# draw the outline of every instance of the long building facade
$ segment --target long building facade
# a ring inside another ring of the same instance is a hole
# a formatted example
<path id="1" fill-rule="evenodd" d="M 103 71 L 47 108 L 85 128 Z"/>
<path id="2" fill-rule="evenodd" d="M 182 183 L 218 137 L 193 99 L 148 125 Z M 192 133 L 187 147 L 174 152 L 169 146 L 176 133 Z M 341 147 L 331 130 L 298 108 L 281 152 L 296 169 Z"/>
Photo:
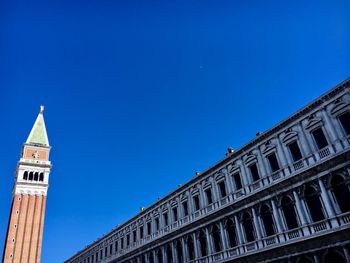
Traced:
<path id="1" fill-rule="evenodd" d="M 183 263 L 236 262 L 335 263 L 350 262 L 350 78 L 338 85 L 270 129 L 257 135 L 254 139 L 237 150 L 229 149 L 225 158 L 216 163 L 203 172 L 198 173 L 187 182 L 97 240 L 64 262 L 67 263 Z"/>

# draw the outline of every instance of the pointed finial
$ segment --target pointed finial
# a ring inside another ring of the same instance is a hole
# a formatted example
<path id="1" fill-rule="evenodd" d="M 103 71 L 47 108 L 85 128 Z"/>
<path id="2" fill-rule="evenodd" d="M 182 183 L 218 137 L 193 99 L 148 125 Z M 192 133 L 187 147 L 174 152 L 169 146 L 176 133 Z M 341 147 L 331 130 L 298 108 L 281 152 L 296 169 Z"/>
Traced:
<path id="1" fill-rule="evenodd" d="M 40 105 L 40 113 L 42 114 L 44 110 L 44 105 Z"/>

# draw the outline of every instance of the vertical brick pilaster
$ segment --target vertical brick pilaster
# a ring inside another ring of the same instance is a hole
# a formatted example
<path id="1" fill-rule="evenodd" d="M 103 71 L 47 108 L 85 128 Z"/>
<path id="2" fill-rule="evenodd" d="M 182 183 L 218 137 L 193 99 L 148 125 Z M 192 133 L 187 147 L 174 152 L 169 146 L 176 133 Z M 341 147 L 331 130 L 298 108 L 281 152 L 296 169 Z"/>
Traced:
<path id="1" fill-rule="evenodd" d="M 29 198 L 30 197 L 26 194 L 22 194 L 21 197 L 21 206 L 19 212 L 19 218 L 17 226 L 18 232 L 17 230 L 17 235 L 15 244 L 14 257 L 14 263 L 20 263 L 20 260 L 23 243 L 24 238 L 25 224 L 27 216 Z"/>
<path id="2" fill-rule="evenodd" d="M 14 258 L 14 253 L 16 241 L 16 237 L 18 229 L 17 227 L 18 225 L 19 213 L 21 206 L 21 195 L 14 195 L 12 202 L 11 212 L 10 212 L 6 241 L 3 256 L 3 262 L 6 263 L 12 263 Z"/>
<path id="3" fill-rule="evenodd" d="M 39 239 L 40 225 L 41 220 L 42 200 L 42 195 L 38 195 L 40 196 L 36 196 L 36 201 L 34 215 L 33 223 L 32 234 L 30 250 L 29 258 L 29 262 L 37 262 L 37 258 L 36 260 L 37 255 L 37 251 L 39 243 Z"/>
<path id="4" fill-rule="evenodd" d="M 29 262 L 29 254 L 31 238 L 32 233 L 33 221 L 35 205 L 35 198 L 37 198 L 33 195 L 29 195 L 29 198 L 27 215 L 25 223 L 25 228 L 23 244 L 22 249 L 21 258 L 21 262 Z"/>
<path id="5" fill-rule="evenodd" d="M 41 216 L 40 221 L 40 226 L 38 238 L 38 245 L 36 258 L 36 262 L 33 263 L 40 263 L 41 254 L 42 246 L 42 241 L 44 225 L 44 221 L 46 205 L 46 196 L 42 196 Z"/>

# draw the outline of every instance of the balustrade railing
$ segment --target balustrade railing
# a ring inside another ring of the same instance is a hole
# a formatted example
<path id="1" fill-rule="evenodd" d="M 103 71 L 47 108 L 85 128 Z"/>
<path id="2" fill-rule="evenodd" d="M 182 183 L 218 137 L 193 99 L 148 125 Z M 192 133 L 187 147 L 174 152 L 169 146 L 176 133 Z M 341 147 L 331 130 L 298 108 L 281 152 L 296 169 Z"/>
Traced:
<path id="1" fill-rule="evenodd" d="M 341 223 L 342 224 L 346 224 L 350 223 L 350 212 L 346 212 L 348 213 L 344 213 L 340 215 L 339 216 Z"/>
<path id="2" fill-rule="evenodd" d="M 206 212 L 209 212 L 213 210 L 214 208 L 214 204 L 211 204 L 206 207 Z"/>
<path id="3" fill-rule="evenodd" d="M 234 197 L 233 199 L 237 199 L 245 195 L 244 188 L 240 189 L 233 193 Z"/>
<path id="4" fill-rule="evenodd" d="M 230 248 L 228 251 L 229 256 L 233 256 L 238 255 L 238 248 L 236 247 L 234 248 Z"/>
<path id="5" fill-rule="evenodd" d="M 295 229 L 291 230 L 286 233 L 289 240 L 290 239 L 294 239 L 299 237 L 302 236 L 301 231 L 302 231 L 300 227 L 299 229 Z"/>
<path id="6" fill-rule="evenodd" d="M 261 179 L 259 179 L 259 180 L 251 184 L 250 187 L 251 191 L 254 191 L 261 187 Z"/>
<path id="7" fill-rule="evenodd" d="M 283 170 L 279 170 L 271 174 L 272 181 L 275 181 L 281 178 L 283 176 L 281 176 L 283 172 Z"/>
<path id="8" fill-rule="evenodd" d="M 296 171 L 304 167 L 304 160 L 303 159 L 298 161 L 294 163 L 293 164 L 294 170 Z"/>
<path id="9" fill-rule="evenodd" d="M 255 240 L 254 242 L 248 243 L 245 245 L 246 251 L 256 250 L 255 249 L 257 248 Z"/>
<path id="10" fill-rule="evenodd" d="M 223 198 L 220 200 L 220 205 L 224 205 L 228 203 L 229 201 L 229 196 L 227 196 Z"/>
<path id="11" fill-rule="evenodd" d="M 311 235 L 317 233 L 321 232 L 334 231 L 334 229 L 343 227 L 343 225 L 350 224 L 350 212 L 337 215 L 336 218 L 341 224 L 335 228 L 331 226 L 328 219 L 306 225 L 305 226 L 290 230 L 279 233 L 273 236 L 266 237 L 258 240 L 240 245 L 223 251 L 190 261 L 191 262 L 196 262 L 200 263 L 204 262 L 219 261 L 223 259 L 225 255 L 231 258 L 243 254 L 247 252 L 251 252 L 255 250 L 259 250 L 258 242 L 262 241 L 263 247 L 267 247 L 274 246 L 280 244 L 286 243 L 300 239 L 304 238 L 303 231 L 304 228 L 309 228 L 311 231 Z M 115 257 L 121 256 L 131 251 L 138 245 L 142 245 L 146 242 L 142 242 L 140 243 L 135 243 L 127 248 L 121 249 L 116 253 L 111 256 Z M 282 234 L 285 238 L 279 238 Z"/>
<path id="12" fill-rule="evenodd" d="M 329 226 L 328 220 L 324 220 L 319 222 L 314 223 L 311 225 L 311 229 L 312 229 L 314 233 L 329 229 L 330 229 L 330 224 Z"/>
<path id="13" fill-rule="evenodd" d="M 222 252 L 218 252 L 220 253 L 213 254 L 212 257 L 214 260 L 215 261 L 221 260 L 223 257 Z"/>
<path id="14" fill-rule="evenodd" d="M 275 236 L 271 236 L 263 239 L 263 241 L 265 245 L 265 246 L 269 246 L 277 243 L 278 242 L 278 238 L 276 234 Z"/>
<path id="15" fill-rule="evenodd" d="M 330 155 L 331 153 L 328 145 L 327 147 L 322 149 L 318 152 L 320 159 L 322 159 Z"/>

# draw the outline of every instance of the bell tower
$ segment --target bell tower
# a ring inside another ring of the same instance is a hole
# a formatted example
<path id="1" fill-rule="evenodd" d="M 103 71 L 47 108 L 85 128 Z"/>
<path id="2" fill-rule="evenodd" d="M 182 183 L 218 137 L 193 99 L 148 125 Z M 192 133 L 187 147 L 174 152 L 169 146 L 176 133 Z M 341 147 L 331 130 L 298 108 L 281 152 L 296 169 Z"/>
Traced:
<path id="1" fill-rule="evenodd" d="M 23 144 L 19 162 L 18 162 L 15 173 L 15 181 L 12 198 L 12 205 L 9 220 L 2 262 L 5 263 L 39 263 L 41 254 L 46 200 L 51 163 L 49 159 L 50 148 L 43 115 L 44 106 L 40 106 L 40 111 L 25 143 Z"/>

